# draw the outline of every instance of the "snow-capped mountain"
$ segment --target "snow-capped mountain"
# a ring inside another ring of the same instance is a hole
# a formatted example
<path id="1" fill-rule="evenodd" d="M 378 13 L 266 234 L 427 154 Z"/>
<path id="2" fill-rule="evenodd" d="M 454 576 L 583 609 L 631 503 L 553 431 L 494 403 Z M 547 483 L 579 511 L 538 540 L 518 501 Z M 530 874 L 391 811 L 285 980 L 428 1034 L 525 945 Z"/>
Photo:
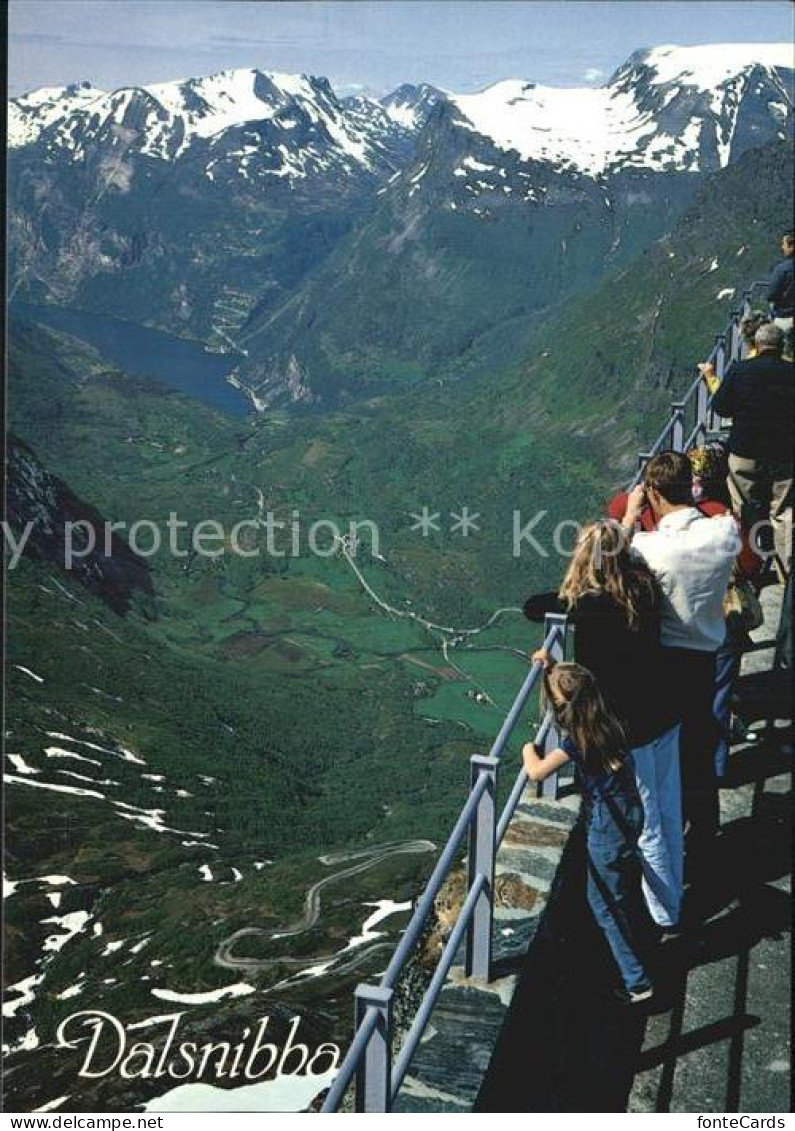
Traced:
<path id="1" fill-rule="evenodd" d="M 38 91 L 12 100 L 9 109 L 10 290 L 17 297 L 114 313 L 247 353 L 252 386 L 277 399 L 305 393 L 316 370 L 341 389 L 357 371 L 349 345 L 362 333 L 361 370 L 371 372 L 373 341 L 389 355 L 384 370 L 399 373 L 429 350 L 429 368 L 462 351 L 498 319 L 526 318 L 621 265 L 669 228 L 707 175 L 731 163 L 748 150 L 792 133 L 793 71 L 789 44 L 654 48 L 634 53 L 602 87 L 554 88 L 512 78 L 474 94 L 448 94 L 426 84 L 404 85 L 383 98 L 338 98 L 326 78 L 239 69 L 204 77 L 105 92 L 86 84 Z"/>
<path id="2" fill-rule="evenodd" d="M 359 226 L 356 240 L 339 246 L 285 307 L 251 319 L 243 331 L 249 358 L 242 368 L 260 400 L 290 400 L 297 372 L 304 397 L 307 386 L 330 398 L 380 389 L 393 373 L 462 374 L 520 351 L 543 312 L 594 285 L 605 271 L 616 271 L 671 228 L 708 175 L 739 159 L 748 150 L 785 138 L 792 130 L 790 48 L 779 44 L 742 47 L 662 48 L 635 53 L 603 87 L 566 89 L 508 80 L 477 93 L 440 98 L 417 142 L 414 158 L 376 191 L 378 206 Z"/>
<path id="3" fill-rule="evenodd" d="M 15 150 L 38 142 L 52 159 L 86 160 L 98 146 L 113 146 L 125 152 L 173 162 L 198 149 L 205 154 L 204 171 L 211 180 L 219 163 L 233 166 L 246 179 L 256 174 L 293 180 L 334 167 L 376 175 L 405 148 L 406 135 L 422 127 L 419 109 L 411 120 L 396 121 L 388 112 L 366 114 L 339 101 L 324 77 L 270 73 L 251 68 L 224 71 L 207 77 L 104 92 L 84 83 L 73 87 L 44 89 L 12 100 L 9 107 L 9 147 Z"/>
<path id="4" fill-rule="evenodd" d="M 630 167 L 662 171 L 702 172 L 725 166 L 733 154 L 753 144 L 759 114 L 767 112 L 766 135 L 772 130 L 784 137 L 793 102 L 793 50 L 786 44 L 746 46 L 662 47 L 636 53 L 602 87 L 556 88 L 515 80 L 502 81 L 477 94 L 452 96 L 462 124 L 492 141 L 499 149 L 515 152 L 523 161 L 546 161 L 594 176 Z M 746 101 L 754 100 L 754 114 L 746 113 Z"/>
<path id="5" fill-rule="evenodd" d="M 426 83 L 419 84 L 403 84 L 390 94 L 383 97 L 380 102 L 390 119 L 409 130 L 420 128 L 424 125 L 431 111 L 444 95 L 438 88 Z"/>
<path id="6" fill-rule="evenodd" d="M 342 236 L 378 188 L 410 159 L 423 122 L 420 103 L 429 93 L 420 92 L 412 120 L 397 121 L 376 100 L 339 100 L 325 77 L 268 73 L 249 67 L 182 81 L 103 91 L 86 84 L 37 91 L 12 100 L 9 106 L 12 294 L 40 301 L 78 304 L 177 328 L 226 350 L 255 305 L 262 310 L 280 299 Z"/>

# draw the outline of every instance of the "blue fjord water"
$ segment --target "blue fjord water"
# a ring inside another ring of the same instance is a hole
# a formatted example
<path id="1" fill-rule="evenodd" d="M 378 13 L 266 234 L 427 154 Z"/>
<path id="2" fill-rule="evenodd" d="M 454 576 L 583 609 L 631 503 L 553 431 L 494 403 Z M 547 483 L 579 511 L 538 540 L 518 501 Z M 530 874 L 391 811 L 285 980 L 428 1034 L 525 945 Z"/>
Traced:
<path id="1" fill-rule="evenodd" d="M 114 317 L 59 307 L 34 305 L 14 302 L 11 309 L 24 317 L 69 334 L 90 344 L 128 373 L 153 378 L 228 415 L 242 417 L 252 412 L 252 405 L 246 396 L 224 379 L 236 366 L 235 356 L 207 352 L 200 344 Z"/>

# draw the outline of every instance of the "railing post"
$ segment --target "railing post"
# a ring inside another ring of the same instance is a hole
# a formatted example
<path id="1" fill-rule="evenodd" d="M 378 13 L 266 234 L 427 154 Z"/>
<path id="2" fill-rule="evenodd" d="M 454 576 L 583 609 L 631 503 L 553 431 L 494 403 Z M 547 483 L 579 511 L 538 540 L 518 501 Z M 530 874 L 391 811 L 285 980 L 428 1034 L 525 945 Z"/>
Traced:
<path id="1" fill-rule="evenodd" d="M 703 423 L 706 430 L 714 430 L 716 419 L 715 413 L 707 408 L 710 396 L 705 382 L 701 384 L 697 404 L 698 422 Z M 716 349 L 714 367 L 715 374 L 719 382 L 723 380 L 727 367 L 727 344 L 726 335 L 722 333 L 717 335 L 715 339 Z"/>
<path id="2" fill-rule="evenodd" d="M 391 1093 L 392 1047 L 391 1014 L 393 990 L 361 983 L 355 990 L 355 1030 L 359 1027 L 368 1009 L 373 1006 L 380 1015 L 357 1068 L 355 1093 L 355 1109 L 357 1113 L 374 1112 L 391 1112 L 392 1100 Z"/>
<path id="3" fill-rule="evenodd" d="M 671 416 L 672 420 L 671 431 L 671 446 L 672 450 L 679 452 L 683 451 L 685 435 L 685 401 L 677 401 L 671 403 Z"/>
<path id="4" fill-rule="evenodd" d="M 565 659 L 566 641 L 566 627 L 567 619 L 564 614 L 546 614 L 544 628 L 545 639 L 553 628 L 561 628 L 551 649 L 551 657 L 555 662 Z M 558 795 L 558 775 L 554 774 L 538 785 L 537 790 L 537 796 L 546 798 L 557 799 Z M 558 747 L 560 742 L 560 736 L 557 729 L 553 724 L 548 730 L 544 743 L 544 754 Z"/>
<path id="5" fill-rule="evenodd" d="M 740 345 L 739 322 L 741 315 L 741 311 L 739 308 L 731 311 L 731 320 L 728 329 L 727 349 L 729 362 L 733 362 L 739 360 L 740 352 Z"/>
<path id="6" fill-rule="evenodd" d="M 490 980 L 491 964 L 496 843 L 496 787 L 498 759 L 487 755 L 475 755 L 470 759 L 472 789 L 484 775 L 489 781 L 481 796 L 470 825 L 468 861 L 468 890 L 478 875 L 483 875 L 486 881 L 475 905 L 467 935 L 466 954 L 466 975 L 486 982 Z"/>

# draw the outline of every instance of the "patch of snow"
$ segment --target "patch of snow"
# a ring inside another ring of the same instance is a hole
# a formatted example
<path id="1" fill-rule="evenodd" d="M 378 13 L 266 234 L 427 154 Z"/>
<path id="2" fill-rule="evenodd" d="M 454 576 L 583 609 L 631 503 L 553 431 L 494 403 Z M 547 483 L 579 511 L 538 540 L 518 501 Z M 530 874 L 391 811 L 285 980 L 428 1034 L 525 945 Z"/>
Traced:
<path id="1" fill-rule="evenodd" d="M 85 983 L 76 983 L 71 985 L 61 992 L 55 995 L 58 1000 L 67 1000 L 82 993 L 85 987 Z"/>
<path id="2" fill-rule="evenodd" d="M 102 800 L 106 799 L 104 794 L 91 790 L 52 783 L 48 783 L 33 781 L 28 778 L 9 774 L 3 774 L 4 781 L 14 784 L 21 784 L 54 792 L 65 793 L 80 796 L 94 797 Z"/>
<path id="3" fill-rule="evenodd" d="M 3 1048 L 5 1055 L 9 1055 L 23 1051 L 33 1051 L 39 1046 L 40 1042 L 34 1026 L 32 1026 L 18 1042 L 12 1046 L 4 1045 Z"/>
<path id="4" fill-rule="evenodd" d="M 255 987 L 245 983 L 237 983 L 216 990 L 210 991 L 190 993 L 181 993 L 167 989 L 153 988 L 151 992 L 153 996 L 162 1000 L 186 1004 L 205 1004 L 214 1003 L 229 998 L 234 998 L 248 995 L 256 992 Z"/>
<path id="5" fill-rule="evenodd" d="M 736 292 L 736 288 L 724 288 L 719 291 L 716 296 L 716 301 L 720 301 L 725 298 L 733 296 Z"/>
<path id="6" fill-rule="evenodd" d="M 300 1112 L 306 1110 L 317 1096 L 332 1083 L 336 1070 L 320 1075 L 281 1075 L 269 1081 L 228 1089 L 202 1083 L 182 1084 L 149 1101 L 143 1108 L 148 1112 L 284 1112 Z"/>
<path id="7" fill-rule="evenodd" d="M 42 924 L 54 924 L 63 930 L 64 934 L 51 935 L 46 938 L 43 945 L 43 951 L 56 953 L 62 950 L 72 938 L 81 933 L 91 918 L 91 914 L 86 911 L 74 911 L 61 916 L 55 916 L 42 920 Z"/>
<path id="8" fill-rule="evenodd" d="M 412 905 L 410 901 L 399 903 L 389 900 L 381 900 L 376 902 L 368 902 L 363 906 L 375 908 L 374 912 L 363 923 L 360 934 L 351 938 L 344 948 L 339 953 L 355 948 L 363 943 L 375 940 L 383 936 L 385 932 L 381 931 L 375 931 L 374 927 L 379 923 L 397 913 L 410 910 Z"/>
<path id="9" fill-rule="evenodd" d="M 86 757 L 80 754 L 57 747 L 54 746 L 45 748 L 44 752 L 47 757 L 54 758 L 60 758 L 76 760 L 100 767 L 102 764 L 99 760 Z"/>
<path id="10" fill-rule="evenodd" d="M 784 43 L 754 43 L 748 44 L 731 43 L 694 46 L 663 45 L 652 49 L 645 54 L 644 62 L 653 69 L 652 85 L 666 85 L 673 82 L 710 92 L 727 80 L 756 65 L 763 67 L 793 69 L 793 54 L 791 45 Z"/>
<path id="11" fill-rule="evenodd" d="M 13 765 L 19 774 L 39 774 L 41 771 L 27 764 L 23 756 L 11 754 L 7 754 L 6 756 Z"/>
<path id="12" fill-rule="evenodd" d="M 104 950 L 101 954 L 101 957 L 107 957 L 121 949 L 127 940 L 123 939 L 108 942 Z"/>
<path id="13" fill-rule="evenodd" d="M 496 166 L 482 163 L 478 161 L 472 156 L 466 156 L 462 163 L 463 167 L 478 172 L 492 171 L 496 169 Z"/>
<path id="14" fill-rule="evenodd" d="M 57 1109 L 70 1099 L 70 1096 L 67 1094 L 52 1100 L 37 1108 L 33 1109 L 33 1113 L 46 1113 Z"/>
<path id="15" fill-rule="evenodd" d="M 5 988 L 7 993 L 15 993 L 19 995 L 15 1000 L 4 1002 L 2 1009 L 2 1015 L 7 1018 L 14 1018 L 20 1009 L 32 1003 L 35 998 L 35 988 L 42 982 L 44 975 L 39 972 Z"/>
<path id="16" fill-rule="evenodd" d="M 161 809 L 145 809 L 120 801 L 111 799 L 111 803 L 120 810 L 119 814 L 122 818 L 139 823 L 159 833 L 172 833 L 182 836 L 188 836 L 202 839 L 206 838 L 207 834 L 200 832 L 180 830 L 166 825 L 162 822 L 166 812 Z"/>
<path id="17" fill-rule="evenodd" d="M 21 672 L 40 684 L 45 683 L 44 679 L 26 667 L 16 664 L 15 663 L 14 667 Z M 11 143 L 9 139 L 9 146 Z"/>
<path id="18" fill-rule="evenodd" d="M 198 870 L 201 876 L 203 881 L 208 882 L 212 882 L 214 877 L 211 868 L 206 864 L 201 866 L 200 866 Z"/>

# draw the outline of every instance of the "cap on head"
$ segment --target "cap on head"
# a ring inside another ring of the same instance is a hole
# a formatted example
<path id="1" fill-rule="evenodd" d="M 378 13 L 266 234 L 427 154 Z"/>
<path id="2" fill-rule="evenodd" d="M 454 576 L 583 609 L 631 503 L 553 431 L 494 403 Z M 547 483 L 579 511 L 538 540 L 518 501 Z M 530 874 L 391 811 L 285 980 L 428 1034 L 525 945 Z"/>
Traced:
<path id="1" fill-rule="evenodd" d="M 772 322 L 761 325 L 757 330 L 754 336 L 754 340 L 758 349 L 781 352 L 784 342 L 784 332 Z"/>

